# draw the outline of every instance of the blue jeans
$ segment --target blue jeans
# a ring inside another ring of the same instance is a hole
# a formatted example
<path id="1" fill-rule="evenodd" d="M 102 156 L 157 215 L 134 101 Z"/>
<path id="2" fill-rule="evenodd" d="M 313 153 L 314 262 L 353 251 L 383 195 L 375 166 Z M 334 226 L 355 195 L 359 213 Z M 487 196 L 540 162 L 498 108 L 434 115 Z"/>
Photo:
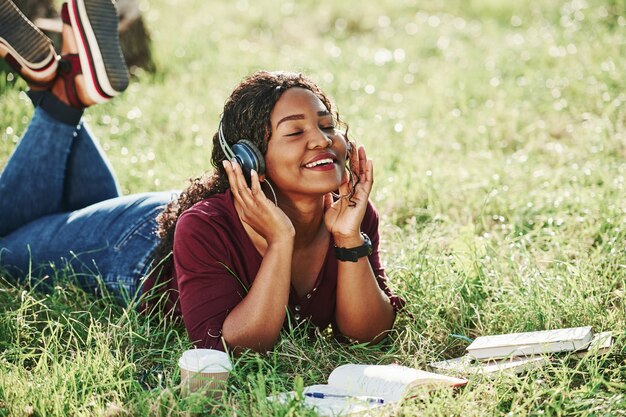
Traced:
<path id="1" fill-rule="evenodd" d="M 82 121 L 77 125 L 62 123 L 38 107 L 27 129 L 0 175 L 0 266 L 14 278 L 33 280 L 37 277 L 45 277 L 43 282 L 54 285 L 55 275 L 72 275 L 85 290 L 98 293 L 103 283 L 115 297 L 133 297 L 140 288 L 140 279 L 148 273 L 153 262 L 153 252 L 159 241 L 155 232 L 157 215 L 172 198 L 173 192 L 149 193 L 122 196 L 111 167 L 89 129 Z"/>

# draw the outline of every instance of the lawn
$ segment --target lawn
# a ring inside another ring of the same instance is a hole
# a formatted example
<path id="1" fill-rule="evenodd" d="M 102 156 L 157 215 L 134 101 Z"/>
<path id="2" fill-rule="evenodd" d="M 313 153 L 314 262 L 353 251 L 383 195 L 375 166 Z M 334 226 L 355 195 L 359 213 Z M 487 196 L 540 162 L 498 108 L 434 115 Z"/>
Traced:
<path id="1" fill-rule="evenodd" d="M 244 76 L 260 68 L 300 71 L 313 77 L 333 98 L 352 133 L 375 160 L 375 183 L 371 198 L 381 213 L 382 254 L 393 289 L 407 300 L 406 313 L 399 316 L 392 334 L 378 346 L 342 344 L 324 330 L 310 339 L 305 328 L 285 332 L 273 351 L 264 354 L 246 353 L 237 359 L 225 395 L 215 400 L 199 395 L 181 398 L 177 358 L 191 345 L 182 326 L 157 314 L 143 315 L 78 290 L 60 269 L 54 291 L 46 293 L 0 280 L 0 416 L 178 415 L 316 415 L 296 401 L 281 407 L 264 400 L 269 394 L 323 382 L 333 368 L 344 363 L 397 363 L 424 369 L 429 362 L 460 355 L 470 339 L 487 334 L 589 325 L 598 331 L 614 331 L 615 343 L 608 355 L 577 360 L 562 356 L 546 367 L 521 376 L 475 377 L 460 392 L 444 391 L 381 411 L 380 415 L 469 416 L 605 416 L 626 415 L 626 75 L 626 2 L 593 0 L 508 2 L 495 0 L 336 2 L 145 0 L 140 3 L 152 37 L 157 73 L 137 71 L 127 92 L 109 103 L 87 110 L 85 117 L 107 152 L 126 193 L 183 188 L 187 180 L 209 169 L 211 142 L 225 98 Z M 4 165 L 32 115 L 22 81 L 0 73 L 0 168 Z"/>

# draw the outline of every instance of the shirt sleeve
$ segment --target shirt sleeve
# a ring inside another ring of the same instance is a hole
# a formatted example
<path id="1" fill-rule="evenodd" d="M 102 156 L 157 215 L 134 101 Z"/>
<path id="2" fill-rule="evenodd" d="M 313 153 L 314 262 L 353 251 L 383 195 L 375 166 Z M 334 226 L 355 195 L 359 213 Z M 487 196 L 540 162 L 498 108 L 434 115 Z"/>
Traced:
<path id="1" fill-rule="evenodd" d="M 361 226 L 361 231 L 368 235 L 372 243 L 372 252 L 368 258 L 373 271 L 379 286 L 389 298 L 395 313 L 405 305 L 405 301 L 400 297 L 392 292 L 388 284 L 388 279 L 385 272 L 384 267 L 381 261 L 379 249 L 380 244 L 379 225 L 379 214 L 373 205 L 370 200 Z"/>
<path id="2" fill-rule="evenodd" d="M 246 292 L 243 284 L 228 265 L 232 265 L 232 255 L 231 244 L 233 240 L 229 229 L 219 217 L 212 217 L 204 213 L 188 211 L 179 218 L 175 230 L 173 256 L 178 284 L 180 305 L 184 323 L 190 338 L 197 347 L 225 350 L 222 341 L 222 326 L 228 314 L 243 298 Z"/>

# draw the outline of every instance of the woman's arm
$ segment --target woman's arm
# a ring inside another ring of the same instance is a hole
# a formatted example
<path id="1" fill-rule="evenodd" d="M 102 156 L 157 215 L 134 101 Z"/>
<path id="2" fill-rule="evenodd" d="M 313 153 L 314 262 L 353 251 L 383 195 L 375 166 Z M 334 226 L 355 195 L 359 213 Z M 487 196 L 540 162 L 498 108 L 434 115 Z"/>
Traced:
<path id="1" fill-rule="evenodd" d="M 252 170 L 251 177 L 251 187 L 247 185 L 240 166 L 236 163 L 225 162 L 224 166 L 227 172 L 236 209 L 241 220 L 267 241 L 267 247 L 259 270 L 247 295 L 226 317 L 222 331 L 223 338 L 230 347 L 237 348 L 249 348 L 259 351 L 270 350 L 278 338 L 285 318 L 289 294 L 291 275 L 291 263 L 295 233 L 293 225 L 287 216 L 272 202 L 268 200 L 262 191 L 257 173 Z"/>
<path id="2" fill-rule="evenodd" d="M 223 325 L 222 334 L 227 345 L 238 350 L 242 348 L 249 348 L 261 352 L 269 350 L 273 347 L 279 335 L 285 318 L 290 286 L 291 262 L 293 247 L 293 238 L 272 242 L 268 247 L 262 261 L 261 266 L 247 295 L 228 315 Z"/>
<path id="3" fill-rule="evenodd" d="M 181 215 L 176 227 L 174 242 L 174 263 L 176 270 L 176 284 L 182 317 L 190 338 L 197 347 L 219 349 L 234 349 L 238 346 L 259 350 L 265 349 L 274 332 L 279 332 L 285 312 L 285 307 L 280 305 L 282 294 L 288 294 L 288 287 L 281 289 L 281 268 L 270 265 L 292 249 L 290 244 L 283 249 L 281 242 L 276 242 L 267 249 L 266 259 L 251 261 L 259 275 L 250 277 L 243 276 L 249 264 L 249 256 L 256 257 L 255 249 L 239 241 L 240 237 L 234 223 L 239 221 L 227 207 L 223 208 L 217 200 L 213 205 L 190 209 Z M 263 272 L 275 267 L 277 273 L 271 276 Z M 241 339 L 241 334 L 251 334 L 249 339 Z M 247 308 L 252 309 L 252 313 L 246 313 Z M 259 320 L 264 320 L 263 324 L 257 325 Z M 236 320 L 242 316 L 245 320 Z"/>
<path id="4" fill-rule="evenodd" d="M 390 330 L 396 317 L 389 298 L 379 286 L 367 256 L 361 258 L 356 262 L 346 262 L 338 261 L 337 293 L 335 318 L 339 331 L 347 337 L 360 341 L 368 341 L 377 342 L 384 338 L 386 331 Z M 340 247 L 345 247 L 349 248 L 361 246 L 364 242 L 359 233 L 356 237 L 336 239 L 335 244 Z"/>
<path id="5" fill-rule="evenodd" d="M 388 297 L 380 287 L 368 257 L 362 257 L 356 262 L 338 261 L 337 293 L 335 318 L 340 332 L 349 338 L 361 341 L 378 341 L 384 337 L 384 332 L 392 328 L 395 317 L 394 310 Z M 325 217 L 326 226 L 333 236 L 335 245 L 339 247 L 352 248 L 361 246 L 364 242 L 360 234 L 361 226 L 366 212 L 373 183 L 373 162 L 367 158 L 365 150 L 362 146 L 357 149 L 353 148 L 350 156 L 352 172 L 360 178 L 352 196 L 333 201 L 331 194 L 325 197 L 326 212 Z M 350 192 L 350 185 L 347 181 L 340 188 L 340 193 L 347 196 Z"/>

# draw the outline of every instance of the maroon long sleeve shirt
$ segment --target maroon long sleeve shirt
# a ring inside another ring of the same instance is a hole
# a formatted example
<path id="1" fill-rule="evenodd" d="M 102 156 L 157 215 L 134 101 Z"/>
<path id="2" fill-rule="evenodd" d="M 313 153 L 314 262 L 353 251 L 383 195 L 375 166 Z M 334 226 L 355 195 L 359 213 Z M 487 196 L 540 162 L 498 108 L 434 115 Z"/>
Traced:
<path id="1" fill-rule="evenodd" d="M 214 195 L 196 204 L 180 216 L 176 226 L 173 253 L 173 279 L 163 285 L 177 303 L 176 311 L 181 313 L 189 336 L 196 346 L 224 350 L 221 340 L 222 326 L 228 314 L 246 295 L 253 283 L 263 259 L 245 231 L 236 211 L 230 189 L 224 193 Z M 297 323 L 303 320 L 310 320 L 316 327 L 325 328 L 334 323 L 337 277 L 337 261 L 334 254 L 334 243 L 331 237 L 324 262 L 313 288 L 309 293 L 299 297 L 292 286 L 289 296 L 289 319 Z M 378 214 L 370 201 L 360 229 L 370 237 L 373 248 L 369 261 L 380 287 L 389 297 L 396 311 L 404 302 L 390 291 L 379 254 Z M 155 284 L 148 279 L 146 290 Z"/>

